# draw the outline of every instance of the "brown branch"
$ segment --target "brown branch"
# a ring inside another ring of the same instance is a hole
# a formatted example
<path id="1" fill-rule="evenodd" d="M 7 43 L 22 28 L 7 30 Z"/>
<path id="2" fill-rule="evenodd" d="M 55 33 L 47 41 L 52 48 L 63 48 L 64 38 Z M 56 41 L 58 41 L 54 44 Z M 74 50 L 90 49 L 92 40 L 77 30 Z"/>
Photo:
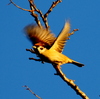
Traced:
<path id="1" fill-rule="evenodd" d="M 40 14 L 40 16 L 42 19 L 45 25 L 46 29 L 50 29 L 49 28 L 47 17 L 52 10 L 58 3 L 62 2 L 62 0 L 58 0 L 54 2 L 53 3 L 47 12 L 43 15 L 44 14 L 40 11 L 42 10 L 37 9 L 37 8 L 33 0 L 27 0 L 29 1 L 31 10 L 35 9 L 34 10 L 39 14 Z M 37 20 L 34 21 L 39 22 Z M 38 24 L 40 27 L 42 26 Z M 32 16 L 34 17 L 33 14 Z M 36 17 L 35 16 L 35 18 L 36 18 Z"/>
<path id="2" fill-rule="evenodd" d="M 32 57 L 33 58 L 29 58 L 29 60 L 41 61 L 43 60 L 39 59 L 36 59 Z"/>
<path id="3" fill-rule="evenodd" d="M 59 75 L 72 89 L 79 95 L 83 98 L 81 99 L 89 99 L 87 95 L 79 89 L 79 88 L 74 82 L 74 80 L 68 79 L 62 71 L 60 67 L 61 66 L 57 66 L 53 65 L 53 66 L 55 69 L 57 73 L 54 75 Z"/>
<path id="4" fill-rule="evenodd" d="M 39 14 L 40 14 L 40 18 L 41 16 L 43 22 L 44 22 L 46 30 L 47 29 L 49 29 L 49 27 L 47 17 L 52 10 L 58 3 L 62 2 L 62 0 L 58 0 L 54 2 L 53 3 L 49 9 L 44 15 L 41 11 L 42 10 L 37 9 L 36 4 L 35 6 L 34 0 L 28 0 L 30 5 L 30 8 L 31 10 L 26 9 L 22 8 L 14 3 L 12 0 L 10 0 L 10 3 L 8 4 L 12 4 L 11 3 L 18 8 L 25 11 L 31 12 L 31 14 L 35 19 L 36 22 L 39 27 L 43 27 L 42 26 L 38 17 L 38 14 Z M 35 12 L 39 13 L 37 14 Z"/>
<path id="5" fill-rule="evenodd" d="M 26 49 L 26 51 L 30 51 L 32 53 L 36 54 L 34 50 L 32 49 Z"/>
<path id="6" fill-rule="evenodd" d="M 35 10 L 32 12 L 31 11 L 31 15 L 35 18 L 35 20 L 39 27 L 42 27 L 39 19 L 37 14 L 35 14 L 35 12 L 34 11 L 36 11 L 37 12 L 41 15 L 42 15 L 42 12 L 36 8 L 36 7 L 33 0 L 28 0 L 30 5 L 30 9 L 33 10 Z"/>
<path id="7" fill-rule="evenodd" d="M 34 13 L 34 9 L 35 10 L 31 5 L 31 4 L 33 0 L 29 0 L 31 10 L 26 9 L 22 8 L 14 3 L 12 0 L 10 0 L 10 3 L 8 4 L 12 4 L 11 3 L 18 8 L 25 11 L 31 12 L 31 14 L 35 19 L 35 20 L 39 27 L 41 27 L 41 24 L 39 18 L 38 20 L 38 15 Z"/>
<path id="8" fill-rule="evenodd" d="M 45 62 L 44 61 L 40 59 L 36 59 L 32 57 L 33 58 L 29 58 L 29 60 L 32 60 L 39 61 L 44 64 Z M 37 55 L 36 52 L 32 49 L 26 49 L 26 51 L 28 51 L 32 53 Z M 37 57 L 38 57 L 39 56 L 37 56 Z"/>
<path id="9" fill-rule="evenodd" d="M 38 61 L 44 64 L 45 62 L 44 61 L 40 59 L 36 59 L 32 57 L 33 58 L 29 58 L 29 60 L 33 60 Z"/>
<path id="10" fill-rule="evenodd" d="M 42 19 L 44 23 L 46 28 L 48 29 L 49 28 L 47 18 L 45 17 L 44 16 L 42 12 L 40 11 L 42 10 L 37 9 L 37 8 L 33 0 L 28 0 L 30 4 L 30 8 L 35 10 L 39 15 L 40 13 L 40 16 Z M 41 27 L 40 24 L 39 26 Z M 34 16 L 33 15 L 33 17 L 34 17 Z"/>
<path id="11" fill-rule="evenodd" d="M 30 10 L 22 8 L 14 3 L 12 0 L 10 0 L 10 3 L 8 5 L 12 3 L 13 5 L 22 10 L 31 12 L 33 10 Z"/>
<path id="12" fill-rule="evenodd" d="M 57 4 L 62 2 L 62 0 L 58 0 L 54 2 L 53 3 L 49 9 L 45 14 L 44 17 L 47 17 L 52 10 Z"/>
<path id="13" fill-rule="evenodd" d="M 33 95 L 39 99 L 43 99 L 40 97 L 32 91 L 29 87 L 25 85 L 25 86 L 22 87 L 26 87 L 26 90 L 29 90 Z"/>
<path id="14" fill-rule="evenodd" d="M 48 30 L 49 28 L 47 17 L 55 6 L 59 3 L 63 1 L 62 0 L 58 0 L 54 2 L 53 3 L 47 12 L 45 13 L 43 19 L 42 17 L 44 24 L 45 22 L 45 26 Z"/>

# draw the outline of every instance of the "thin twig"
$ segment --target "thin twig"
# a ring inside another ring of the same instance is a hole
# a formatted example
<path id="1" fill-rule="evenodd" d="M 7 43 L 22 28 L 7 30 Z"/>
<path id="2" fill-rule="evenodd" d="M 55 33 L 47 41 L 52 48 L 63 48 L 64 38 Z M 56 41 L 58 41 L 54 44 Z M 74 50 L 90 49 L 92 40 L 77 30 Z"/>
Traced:
<path id="1" fill-rule="evenodd" d="M 44 64 L 45 62 L 44 61 L 40 59 L 36 59 L 32 57 L 33 58 L 29 58 L 29 60 L 33 60 L 38 61 Z"/>
<path id="2" fill-rule="evenodd" d="M 36 54 L 34 50 L 32 49 L 26 49 L 26 51 L 30 51 L 32 53 Z"/>
<path id="3" fill-rule="evenodd" d="M 39 27 L 43 27 L 42 26 L 38 17 L 38 14 L 36 14 L 34 11 L 35 11 L 38 12 L 38 13 L 41 12 L 40 14 L 42 15 L 42 12 L 39 10 L 37 9 L 35 5 L 33 0 L 28 0 L 30 5 L 30 9 L 33 10 L 34 10 L 32 13 L 31 11 L 31 15 L 35 18 L 35 20 Z"/>
<path id="4" fill-rule="evenodd" d="M 32 57 L 33 58 L 29 58 L 29 60 L 41 61 L 43 60 L 39 59 L 36 59 Z"/>
<path id="5" fill-rule="evenodd" d="M 22 10 L 31 12 L 33 10 L 30 10 L 22 8 L 14 3 L 12 0 L 10 0 L 10 3 L 8 4 L 12 4 L 11 3 L 18 8 Z"/>
<path id="6" fill-rule="evenodd" d="M 44 17 L 47 17 L 48 15 L 57 4 L 62 2 L 62 0 L 58 0 L 54 2 L 53 3 L 49 9 L 45 14 Z"/>
<path id="7" fill-rule="evenodd" d="M 29 58 L 29 60 L 33 60 L 38 61 L 44 64 L 45 62 L 44 61 L 40 59 L 36 59 L 32 57 L 33 58 Z M 26 51 L 28 51 L 32 53 L 37 55 L 37 58 L 38 56 L 34 50 L 32 49 L 26 49 Z"/>
<path id="8" fill-rule="evenodd" d="M 48 21 L 47 17 L 55 6 L 59 3 L 63 1 L 62 0 L 58 0 L 54 2 L 53 3 L 49 9 L 44 15 L 44 18 L 42 18 L 44 23 L 45 23 L 45 26 L 48 30 L 49 28 Z"/>
<path id="9" fill-rule="evenodd" d="M 55 69 L 57 73 L 55 74 L 58 75 L 71 87 L 76 93 L 82 97 L 82 99 L 89 99 L 87 95 L 83 92 L 82 92 L 80 88 L 79 90 L 79 88 L 74 82 L 74 80 L 68 79 L 62 71 L 60 67 L 59 69 L 60 66 L 57 66 L 53 65 L 53 66 Z"/>
<path id="10" fill-rule="evenodd" d="M 11 3 L 18 8 L 25 11 L 31 12 L 31 14 L 35 19 L 35 20 L 39 27 L 41 27 L 41 24 L 39 18 L 38 20 L 38 15 L 34 13 L 35 10 L 34 9 L 31 5 L 31 4 L 33 0 L 29 0 L 31 10 L 26 9 L 22 8 L 14 3 L 12 0 L 10 0 L 10 3 L 8 4 L 12 4 Z"/>
<path id="11" fill-rule="evenodd" d="M 25 85 L 26 86 L 22 86 L 27 88 L 25 89 L 28 90 L 35 96 L 39 99 L 43 99 L 40 97 L 32 91 L 29 87 Z"/>

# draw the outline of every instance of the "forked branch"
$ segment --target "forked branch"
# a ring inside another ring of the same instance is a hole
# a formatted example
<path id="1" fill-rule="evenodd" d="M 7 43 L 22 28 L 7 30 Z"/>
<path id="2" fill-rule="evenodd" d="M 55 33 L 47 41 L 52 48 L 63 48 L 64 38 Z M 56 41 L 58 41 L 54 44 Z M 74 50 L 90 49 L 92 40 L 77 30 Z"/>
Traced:
<path id="1" fill-rule="evenodd" d="M 44 17 L 47 17 L 52 10 L 57 4 L 62 2 L 62 0 L 58 0 L 54 2 L 53 3 L 49 9 L 44 15 Z"/>
<path id="2" fill-rule="evenodd" d="M 41 15 L 39 16 L 43 16 L 42 12 L 38 9 L 37 8 L 34 2 L 34 0 L 28 0 L 30 5 L 30 9 L 32 10 L 31 14 L 35 19 L 35 20 L 39 27 L 41 27 L 41 23 L 38 17 L 38 14 L 34 13 L 37 12 Z"/>
<path id="3" fill-rule="evenodd" d="M 41 23 L 38 17 L 38 15 L 39 14 L 42 19 L 45 25 L 45 28 L 48 29 L 49 29 L 48 20 L 47 18 L 50 13 L 55 6 L 59 3 L 63 1 L 62 0 L 58 0 L 54 2 L 53 3 L 49 9 L 44 15 L 41 11 L 42 10 L 39 10 L 36 6 L 34 2 L 34 0 L 28 0 L 30 5 L 30 8 L 31 10 L 26 9 L 22 8 L 14 3 L 12 0 L 10 0 L 10 3 L 8 4 L 12 4 L 11 3 L 18 8 L 25 11 L 31 12 L 31 15 L 34 17 L 35 21 L 39 27 L 42 27 Z M 35 13 L 36 11 L 38 14 Z"/>
<path id="4" fill-rule="evenodd" d="M 74 82 L 74 80 L 68 79 L 64 73 L 62 71 L 60 67 L 61 66 L 57 66 L 53 65 L 53 66 L 55 69 L 57 73 L 54 75 L 59 75 L 72 89 L 79 95 L 83 98 L 81 99 L 89 99 L 87 95 L 79 89 L 79 88 Z"/>

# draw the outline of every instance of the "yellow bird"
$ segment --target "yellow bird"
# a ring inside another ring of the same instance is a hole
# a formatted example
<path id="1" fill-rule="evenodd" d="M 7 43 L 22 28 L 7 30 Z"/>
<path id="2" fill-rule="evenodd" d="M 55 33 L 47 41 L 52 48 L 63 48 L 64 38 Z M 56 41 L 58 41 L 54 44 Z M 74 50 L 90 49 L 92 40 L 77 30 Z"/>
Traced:
<path id="1" fill-rule="evenodd" d="M 71 63 L 77 65 L 75 66 L 81 67 L 85 65 L 71 59 L 63 54 L 62 53 L 63 50 L 66 42 L 69 38 L 68 37 L 74 33 L 72 32 L 73 33 L 69 33 L 70 31 L 70 23 L 68 22 L 66 22 L 64 27 L 61 32 L 58 36 L 57 39 L 54 35 L 54 34 L 51 33 L 50 30 L 48 30 L 42 27 L 41 29 L 40 27 L 33 25 L 29 25 L 25 27 L 25 30 L 26 34 L 29 38 L 33 44 L 34 46 L 33 45 L 34 50 L 38 57 L 40 57 L 40 60 L 44 62 L 50 63 L 55 66 L 55 65 L 60 66 L 67 63 Z"/>

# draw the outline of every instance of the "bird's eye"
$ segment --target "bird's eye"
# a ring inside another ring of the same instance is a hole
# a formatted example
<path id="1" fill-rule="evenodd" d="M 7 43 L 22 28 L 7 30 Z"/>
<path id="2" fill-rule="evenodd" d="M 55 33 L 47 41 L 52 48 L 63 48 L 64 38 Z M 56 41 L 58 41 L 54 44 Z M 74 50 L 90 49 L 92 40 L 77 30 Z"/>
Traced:
<path id="1" fill-rule="evenodd" d="M 43 50 L 43 48 L 40 48 L 40 50 Z"/>

